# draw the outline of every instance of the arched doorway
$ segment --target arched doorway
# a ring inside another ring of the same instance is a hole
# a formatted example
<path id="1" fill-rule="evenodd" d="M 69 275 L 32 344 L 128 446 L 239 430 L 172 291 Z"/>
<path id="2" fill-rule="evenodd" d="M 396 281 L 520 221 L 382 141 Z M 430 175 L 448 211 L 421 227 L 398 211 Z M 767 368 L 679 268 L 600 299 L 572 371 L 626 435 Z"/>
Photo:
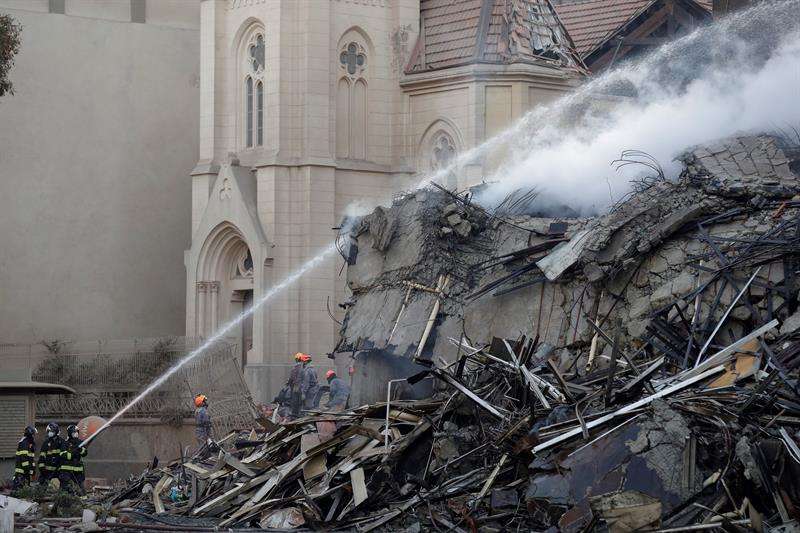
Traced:
<path id="1" fill-rule="evenodd" d="M 197 274 L 195 308 L 195 333 L 202 338 L 207 338 L 214 334 L 222 325 L 237 317 L 252 305 L 254 297 L 254 276 L 255 266 L 251 251 L 241 231 L 232 224 L 228 222 L 221 224 L 210 233 L 202 247 L 197 266 Z M 228 341 L 237 345 L 240 353 L 242 366 L 247 365 L 247 355 L 253 346 L 253 319 L 251 314 L 232 329 L 225 337 Z"/>

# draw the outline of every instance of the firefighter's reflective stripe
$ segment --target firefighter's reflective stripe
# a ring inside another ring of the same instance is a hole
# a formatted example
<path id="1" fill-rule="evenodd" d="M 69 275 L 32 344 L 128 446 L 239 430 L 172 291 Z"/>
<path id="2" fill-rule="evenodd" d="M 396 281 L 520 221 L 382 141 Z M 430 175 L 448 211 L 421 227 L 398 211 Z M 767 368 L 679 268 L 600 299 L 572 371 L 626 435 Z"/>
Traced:
<path id="1" fill-rule="evenodd" d="M 43 468 L 46 470 L 52 471 L 56 471 L 60 468 L 58 466 L 46 465 L 45 465 L 41 468 Z"/>
<path id="2" fill-rule="evenodd" d="M 63 471 L 83 472 L 85 467 L 81 466 L 83 465 L 79 466 L 63 465 L 59 468 Z"/>
<path id="3" fill-rule="evenodd" d="M 19 467 L 25 467 L 30 465 L 31 463 L 28 461 L 24 461 L 18 464 Z"/>
<path id="4" fill-rule="evenodd" d="M 27 474 L 27 471 L 20 468 L 15 468 L 15 473 L 18 474 L 23 474 L 23 475 Z"/>
<path id="5" fill-rule="evenodd" d="M 17 456 L 24 456 L 22 455 L 34 456 L 34 454 L 32 451 L 28 450 L 18 450 L 16 453 Z"/>

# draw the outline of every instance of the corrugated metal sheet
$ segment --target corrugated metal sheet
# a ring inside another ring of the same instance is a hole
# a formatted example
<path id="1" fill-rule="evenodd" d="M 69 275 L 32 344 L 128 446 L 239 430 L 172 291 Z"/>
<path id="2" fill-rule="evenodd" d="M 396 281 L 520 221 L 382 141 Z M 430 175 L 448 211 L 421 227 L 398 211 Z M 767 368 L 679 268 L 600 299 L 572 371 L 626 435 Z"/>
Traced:
<path id="1" fill-rule="evenodd" d="M 5 458 L 14 457 L 19 440 L 22 436 L 24 428 L 28 423 L 28 414 L 27 410 L 28 400 L 25 396 L 5 396 L 0 398 L 0 457 Z"/>

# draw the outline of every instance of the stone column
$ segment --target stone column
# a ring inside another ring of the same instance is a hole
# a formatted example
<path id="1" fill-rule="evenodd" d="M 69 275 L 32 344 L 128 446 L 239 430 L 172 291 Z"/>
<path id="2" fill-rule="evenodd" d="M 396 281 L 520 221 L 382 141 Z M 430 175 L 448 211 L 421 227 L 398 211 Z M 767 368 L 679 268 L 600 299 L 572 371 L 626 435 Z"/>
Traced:
<path id="1" fill-rule="evenodd" d="M 216 281 L 213 281 L 208 283 L 210 291 L 210 307 L 209 311 L 210 315 L 210 329 L 209 334 L 215 333 L 218 327 L 219 309 L 218 304 L 219 300 L 218 295 L 220 287 L 220 282 Z"/>
<path id="2" fill-rule="evenodd" d="M 205 325 L 206 321 L 206 310 L 207 282 L 199 281 L 196 286 L 197 288 L 197 293 L 196 302 L 197 300 L 196 331 L 198 337 L 206 337 L 206 329 Z"/>

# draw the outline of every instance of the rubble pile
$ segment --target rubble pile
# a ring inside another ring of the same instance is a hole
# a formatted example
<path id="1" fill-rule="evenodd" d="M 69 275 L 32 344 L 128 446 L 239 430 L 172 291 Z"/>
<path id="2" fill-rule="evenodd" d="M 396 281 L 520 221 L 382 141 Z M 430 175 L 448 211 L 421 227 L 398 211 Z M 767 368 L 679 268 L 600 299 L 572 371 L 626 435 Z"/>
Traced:
<path id="1" fill-rule="evenodd" d="M 343 251 L 351 295 L 335 356 L 354 366 L 350 410 L 339 413 L 308 411 L 298 420 L 232 434 L 193 457 L 150 469 L 95 502 L 120 520 L 99 527 L 202 531 L 220 529 L 497 532 L 502 531 L 800 531 L 800 252 L 800 153 L 781 139 L 764 135 L 730 139 L 691 150 L 681 157 L 685 169 L 677 181 L 665 180 L 658 168 L 607 214 L 593 218 L 545 216 L 533 193 L 520 193 L 489 211 L 473 200 L 479 190 L 458 194 L 435 187 L 399 198 L 391 208 L 380 208 L 356 224 Z"/>
<path id="2" fill-rule="evenodd" d="M 433 398 L 378 403 L 337 414 L 318 412 L 281 426 L 225 438 L 219 451 L 150 470 L 102 500 L 106 510 L 123 517 L 116 528 L 205 531 L 256 527 L 279 530 L 413 531 L 431 530 L 478 531 L 538 530 L 681 531 L 699 524 L 708 529 L 779 531 L 778 526 L 796 524 L 800 494 L 800 450 L 797 445 L 800 409 L 794 389 L 800 358 L 800 341 L 792 341 L 763 364 L 774 369 L 757 381 L 751 371 L 753 334 L 734 346 L 720 350 L 695 369 L 673 372 L 664 357 L 638 360 L 630 367 L 581 378 L 561 374 L 547 352 L 529 340 L 503 344 L 505 351 L 468 347 L 453 365 L 434 366 L 409 380 L 434 379 L 443 387 Z M 338 431 L 328 436 L 321 424 L 338 423 Z"/>

